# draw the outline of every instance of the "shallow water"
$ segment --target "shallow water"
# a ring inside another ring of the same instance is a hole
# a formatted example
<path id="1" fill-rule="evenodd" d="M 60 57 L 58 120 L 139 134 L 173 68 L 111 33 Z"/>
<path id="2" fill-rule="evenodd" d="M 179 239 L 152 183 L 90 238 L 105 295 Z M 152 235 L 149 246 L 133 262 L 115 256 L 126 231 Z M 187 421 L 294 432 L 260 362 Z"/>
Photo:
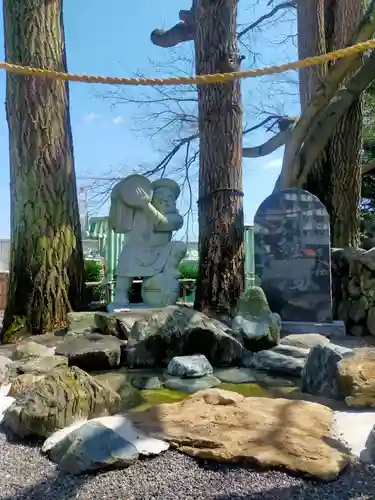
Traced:
<path id="1" fill-rule="evenodd" d="M 122 400 L 120 410 L 123 411 L 137 411 L 144 410 L 152 406 L 164 403 L 172 403 L 181 401 L 187 398 L 189 394 L 164 388 L 148 390 L 141 390 L 132 386 L 131 381 L 134 376 L 156 376 L 163 380 L 163 375 L 161 371 L 158 372 L 149 370 L 129 370 L 124 368 L 119 370 L 92 374 L 99 380 L 106 383 L 113 389 L 120 394 Z M 289 393 L 296 392 L 297 387 L 269 387 L 256 383 L 243 383 L 239 384 L 227 383 L 222 383 L 216 388 L 236 392 L 246 397 L 258 397 L 275 398 Z"/>

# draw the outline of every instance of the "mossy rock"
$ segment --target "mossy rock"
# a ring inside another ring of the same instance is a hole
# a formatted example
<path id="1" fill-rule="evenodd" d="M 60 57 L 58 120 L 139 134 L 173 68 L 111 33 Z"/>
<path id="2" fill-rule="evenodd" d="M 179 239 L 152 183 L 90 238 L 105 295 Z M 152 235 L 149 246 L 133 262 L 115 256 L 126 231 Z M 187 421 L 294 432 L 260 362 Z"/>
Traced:
<path id="1" fill-rule="evenodd" d="M 58 429 L 66 427 L 79 420 L 114 414 L 118 412 L 120 401 L 120 396 L 79 368 L 72 367 L 67 369 L 58 369 L 47 374 L 33 385 L 30 391 L 19 397 L 8 410 L 5 416 L 4 423 L 16 434 L 23 437 L 32 435 L 46 437 Z"/>

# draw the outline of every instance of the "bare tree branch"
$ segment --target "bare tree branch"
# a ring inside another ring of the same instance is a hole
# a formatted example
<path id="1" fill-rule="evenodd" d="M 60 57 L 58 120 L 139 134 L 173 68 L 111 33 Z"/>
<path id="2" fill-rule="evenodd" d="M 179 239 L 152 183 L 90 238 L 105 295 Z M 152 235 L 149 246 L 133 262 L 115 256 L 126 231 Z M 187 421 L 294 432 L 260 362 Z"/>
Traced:
<path id="1" fill-rule="evenodd" d="M 297 0 L 292 0 L 290 1 L 281 3 L 277 5 L 269 12 L 260 17 L 244 29 L 238 33 L 238 39 L 240 39 L 249 32 L 253 30 L 265 21 L 273 17 L 279 11 L 296 7 L 297 3 Z"/>

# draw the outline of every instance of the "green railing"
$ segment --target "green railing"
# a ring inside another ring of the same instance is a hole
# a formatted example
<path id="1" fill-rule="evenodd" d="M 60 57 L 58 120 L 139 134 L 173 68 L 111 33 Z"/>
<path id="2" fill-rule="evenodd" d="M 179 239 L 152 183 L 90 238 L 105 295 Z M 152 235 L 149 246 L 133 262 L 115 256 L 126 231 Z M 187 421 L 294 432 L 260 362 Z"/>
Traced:
<path id="1" fill-rule="evenodd" d="M 86 237 L 96 241 L 99 255 L 106 261 L 107 269 L 107 280 L 110 285 L 114 282 L 118 257 L 125 242 L 126 238 L 126 234 L 119 234 L 110 229 L 108 223 L 108 217 L 94 217 L 89 220 L 89 227 Z M 253 226 L 247 225 L 245 228 L 245 286 L 248 287 L 254 285 L 254 251 Z M 192 262 L 192 255 L 196 255 L 197 243 L 192 242 L 188 251 L 186 262 Z M 191 279 L 185 279 L 186 283 Z M 111 285 L 111 296 L 113 292 Z M 191 296 L 188 300 L 191 301 Z"/>

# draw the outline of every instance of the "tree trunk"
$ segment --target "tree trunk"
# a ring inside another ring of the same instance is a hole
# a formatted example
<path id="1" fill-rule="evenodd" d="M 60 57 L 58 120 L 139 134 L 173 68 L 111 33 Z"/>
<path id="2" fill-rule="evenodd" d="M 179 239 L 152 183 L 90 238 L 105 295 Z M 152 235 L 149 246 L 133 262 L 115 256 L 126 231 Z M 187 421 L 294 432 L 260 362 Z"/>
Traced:
<path id="1" fill-rule="evenodd" d="M 42 333 L 64 327 L 67 323 L 67 312 L 80 306 L 83 288 L 83 259 L 69 110 L 68 86 L 66 82 L 16 75 L 8 73 L 6 85 L 6 108 L 9 131 L 11 208 L 11 247 L 8 301 L 4 316 L 3 341 L 10 340 L 10 335 L 19 326 L 23 326 L 30 333 Z M 5 48 L 7 62 L 62 71 L 67 71 L 61 0 L 4 0 Z"/>
<path id="2" fill-rule="evenodd" d="M 199 310 L 215 314 L 230 314 L 235 306 L 244 285 L 244 269 L 242 167 L 241 157 L 242 143 L 242 107 L 240 81 L 230 83 L 198 86 L 199 129 L 200 141 L 200 164 L 198 209 L 199 221 L 199 270 L 195 306 Z M 193 7 L 195 18 L 195 49 L 197 74 L 223 73 L 239 70 L 240 60 L 237 48 L 237 0 L 194 0 Z"/>
<path id="3" fill-rule="evenodd" d="M 360 223 L 359 210 L 361 187 L 361 161 L 362 139 L 362 100 L 360 99 L 351 106 L 346 114 L 340 121 L 336 127 L 330 143 L 329 152 L 329 160 L 331 169 L 332 189 L 332 208 L 331 215 L 332 242 L 334 247 L 358 246 L 360 239 Z M 334 42 L 335 50 L 344 47 L 349 41 L 360 21 L 363 13 L 362 2 L 355 0 L 341 0 L 335 4 Z"/>
<path id="4" fill-rule="evenodd" d="M 322 54 L 327 52 L 326 36 L 327 24 L 327 16 L 324 15 L 327 8 L 327 0 L 306 0 L 306 2 L 297 2 L 298 34 L 298 50 L 300 59 Z M 304 188 L 318 197 L 326 207 L 329 213 L 331 213 L 331 173 L 328 164 L 327 148 L 325 148 L 313 167 L 307 178 Z M 316 90 L 323 82 L 327 72 L 327 65 L 320 65 L 314 67 L 301 69 L 299 73 L 300 99 L 302 113 L 305 111 L 312 96 Z"/>
<path id="5" fill-rule="evenodd" d="M 361 102 L 354 103 L 337 126 L 324 151 L 309 175 L 305 184 L 304 188 L 316 195 L 325 205 L 330 216 L 332 242 L 334 246 L 357 246 L 359 238 L 359 213 L 358 209 L 360 197 L 361 175 L 360 155 L 361 151 L 361 123 L 362 119 Z M 307 4 L 299 2 L 299 57 L 305 57 L 317 54 L 325 45 L 326 51 L 332 51 L 346 45 L 349 41 L 360 21 L 362 13 L 361 3 L 356 0 L 324 0 L 324 6 L 322 0 L 308 0 Z M 301 106 L 304 111 L 313 90 L 319 86 L 323 74 L 316 75 L 311 68 L 302 71 L 300 78 L 300 86 Z M 319 8 L 319 15 L 312 17 L 313 8 Z M 322 31 L 321 20 L 324 9 L 324 28 Z M 315 30 L 312 24 L 311 19 L 317 24 Z M 314 86 L 310 83 L 315 80 Z M 310 15 L 306 17 L 309 9 Z M 309 77 L 303 76 L 307 73 Z"/>

